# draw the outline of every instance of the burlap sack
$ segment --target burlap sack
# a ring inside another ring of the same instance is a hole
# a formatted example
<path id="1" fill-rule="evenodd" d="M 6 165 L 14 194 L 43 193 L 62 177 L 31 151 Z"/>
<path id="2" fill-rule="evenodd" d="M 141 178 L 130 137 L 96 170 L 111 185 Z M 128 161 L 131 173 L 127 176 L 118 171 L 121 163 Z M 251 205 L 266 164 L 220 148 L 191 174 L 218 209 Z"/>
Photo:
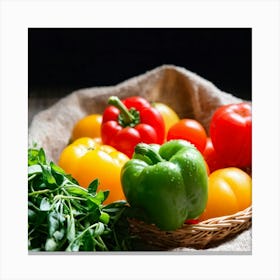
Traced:
<path id="1" fill-rule="evenodd" d="M 193 118 L 201 122 L 208 132 L 210 118 L 216 108 L 224 104 L 236 103 L 242 100 L 220 90 L 210 82 L 196 74 L 181 67 L 177 67 L 172 65 L 164 65 L 136 77 L 127 80 L 115 86 L 105 87 L 97 87 L 82 89 L 73 92 L 59 101 L 48 109 L 41 112 L 34 116 L 29 128 L 29 147 L 36 143 L 39 147 L 43 147 L 49 160 L 57 161 L 62 150 L 68 143 L 71 135 L 72 128 L 77 121 L 88 114 L 97 113 L 102 113 L 107 104 L 108 97 L 112 95 L 116 95 L 122 98 L 135 95 L 143 96 L 151 102 L 162 102 L 173 108 L 181 118 Z"/>

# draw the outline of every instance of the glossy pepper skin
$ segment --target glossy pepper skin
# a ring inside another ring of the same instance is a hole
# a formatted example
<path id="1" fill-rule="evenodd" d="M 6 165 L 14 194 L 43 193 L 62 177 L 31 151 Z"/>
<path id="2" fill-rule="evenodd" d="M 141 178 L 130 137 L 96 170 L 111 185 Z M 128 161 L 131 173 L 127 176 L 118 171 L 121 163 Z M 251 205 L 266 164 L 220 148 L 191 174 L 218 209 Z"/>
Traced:
<path id="1" fill-rule="evenodd" d="M 98 179 L 99 181 L 98 191 L 101 190 L 110 192 L 108 197 L 104 203 L 108 204 L 117 200 L 121 200 L 125 199 L 122 189 L 120 178 L 121 169 L 125 162 L 129 160 L 127 156 L 110 146 L 101 144 L 100 138 L 83 137 L 76 140 L 66 147 L 61 152 L 58 164 L 63 169 L 79 182 L 82 187 L 87 188 L 93 180 Z"/>
<path id="2" fill-rule="evenodd" d="M 207 201 L 208 190 L 207 186 L 208 182 L 206 169 L 202 155 L 192 144 L 184 140 L 172 140 L 160 146 L 158 145 L 149 145 L 141 143 L 135 147 L 135 152 L 132 159 L 126 162 L 121 171 L 121 181 L 123 190 L 127 200 L 131 207 L 143 211 L 146 218 L 146 222 L 153 223 L 159 228 L 163 230 L 175 230 L 181 227 L 187 219 L 195 219 L 204 211 Z"/>
<path id="3" fill-rule="evenodd" d="M 101 128 L 101 134 L 102 142 L 115 148 L 131 158 L 134 151 L 134 147 L 140 142 L 149 143 L 162 144 L 165 136 L 165 127 L 163 118 L 158 110 L 152 107 L 150 103 L 144 98 L 137 96 L 129 97 L 121 101 L 117 96 L 111 96 L 108 101 L 109 106 L 104 110 Z"/>

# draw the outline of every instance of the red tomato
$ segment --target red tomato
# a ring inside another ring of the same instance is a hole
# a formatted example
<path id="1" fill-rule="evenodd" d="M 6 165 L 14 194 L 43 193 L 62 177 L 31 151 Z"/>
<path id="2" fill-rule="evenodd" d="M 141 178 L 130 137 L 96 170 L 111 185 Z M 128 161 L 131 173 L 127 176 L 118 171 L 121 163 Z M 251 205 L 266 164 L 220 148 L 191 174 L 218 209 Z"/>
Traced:
<path id="1" fill-rule="evenodd" d="M 174 139 L 181 139 L 186 140 L 190 142 L 191 142 L 202 154 L 205 148 L 207 136 L 206 132 L 202 125 L 197 121 L 193 119 L 182 119 L 176 123 L 172 126 L 170 128 L 168 131 L 167 136 L 167 141 Z"/>
<path id="2" fill-rule="evenodd" d="M 189 219 L 191 220 L 187 220 L 186 219 L 185 224 L 198 224 L 200 222 L 199 219 Z"/>
<path id="3" fill-rule="evenodd" d="M 208 166 L 210 173 L 211 173 L 216 170 L 219 169 L 226 167 L 226 165 L 222 160 L 217 154 L 213 146 L 213 145 L 212 141 L 210 137 L 207 137 L 206 145 L 203 154 L 203 156 Z"/>
<path id="4" fill-rule="evenodd" d="M 252 125 L 251 104 L 243 101 L 242 103 L 225 105 L 217 109 L 213 115 L 210 124 L 210 135 L 215 150 L 218 156 L 222 158 L 225 163 L 229 166 L 233 166 L 241 168 L 250 167 L 252 162 Z"/>

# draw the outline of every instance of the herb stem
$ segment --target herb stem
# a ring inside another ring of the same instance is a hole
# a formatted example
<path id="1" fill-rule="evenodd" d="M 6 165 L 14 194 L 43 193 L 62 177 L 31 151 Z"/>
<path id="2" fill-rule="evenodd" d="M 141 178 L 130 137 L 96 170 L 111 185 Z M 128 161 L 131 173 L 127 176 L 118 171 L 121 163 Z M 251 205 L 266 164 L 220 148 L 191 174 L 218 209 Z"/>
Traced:
<path id="1" fill-rule="evenodd" d="M 100 235 L 95 238 L 95 242 L 97 242 L 98 246 L 102 248 L 103 250 L 108 251 L 108 249 Z"/>
<path id="2" fill-rule="evenodd" d="M 70 200 L 68 199 L 72 200 L 70 199 L 85 201 L 86 199 L 80 197 L 70 196 L 71 195 L 67 196 L 59 194 L 55 196 L 54 199 L 55 200 L 63 199 Z"/>
<path id="3" fill-rule="evenodd" d="M 40 194 L 47 193 L 51 191 L 50 189 L 44 189 L 42 190 L 34 191 L 30 193 L 28 193 L 28 196 L 32 196 Z"/>
<path id="4" fill-rule="evenodd" d="M 66 250 L 67 251 L 71 251 L 71 247 L 75 241 L 81 238 L 85 233 L 91 229 L 92 229 L 98 225 L 99 224 L 95 223 L 93 224 L 88 227 L 77 236 L 72 240 Z M 99 243 L 98 241 L 97 243 Z M 96 239 L 95 240 L 96 242 Z"/>

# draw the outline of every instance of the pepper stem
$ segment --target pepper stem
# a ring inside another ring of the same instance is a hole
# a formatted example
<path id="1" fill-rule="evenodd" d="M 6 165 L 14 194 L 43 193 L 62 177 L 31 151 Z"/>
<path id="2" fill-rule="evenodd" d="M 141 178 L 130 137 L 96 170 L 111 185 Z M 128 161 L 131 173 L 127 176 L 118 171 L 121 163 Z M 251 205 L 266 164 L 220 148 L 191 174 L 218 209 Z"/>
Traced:
<path id="1" fill-rule="evenodd" d="M 123 103 L 117 96 L 111 96 L 110 98 L 109 96 L 108 103 L 109 105 L 113 105 L 114 107 L 118 108 L 123 116 L 123 120 L 126 125 L 132 123 L 135 119 L 135 117 L 130 113 L 128 109 Z"/>
<path id="2" fill-rule="evenodd" d="M 153 164 L 157 164 L 156 163 L 165 161 L 159 154 L 159 153 L 152 148 L 153 147 L 149 145 L 144 143 L 140 143 L 135 146 L 135 154 L 138 154 L 146 156 L 151 160 Z"/>

